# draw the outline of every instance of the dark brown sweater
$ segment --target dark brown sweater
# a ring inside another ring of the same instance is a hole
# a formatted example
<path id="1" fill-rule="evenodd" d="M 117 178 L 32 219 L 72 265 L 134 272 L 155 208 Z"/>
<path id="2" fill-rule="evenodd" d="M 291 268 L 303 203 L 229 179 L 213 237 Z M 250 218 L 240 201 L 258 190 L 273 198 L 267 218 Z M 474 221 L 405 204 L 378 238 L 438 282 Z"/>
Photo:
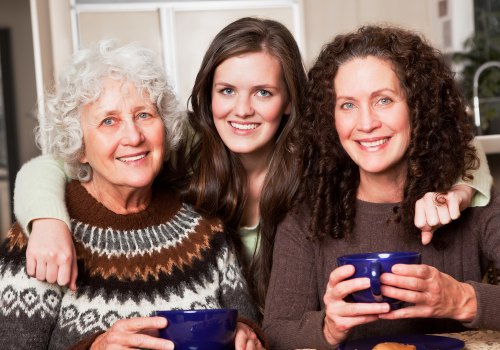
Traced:
<path id="1" fill-rule="evenodd" d="M 440 243 L 423 247 L 418 237 L 405 233 L 400 224 L 388 223 L 394 204 L 376 204 L 358 201 L 354 232 L 347 238 L 337 240 L 327 238 L 320 242 L 312 242 L 305 237 L 309 235 L 307 210 L 290 214 L 279 227 L 274 248 L 273 266 L 267 298 L 264 319 L 264 329 L 272 349 L 289 349 L 302 348 L 335 349 L 325 341 L 322 331 L 324 314 L 323 297 L 330 272 L 336 267 L 336 258 L 344 254 L 383 251 L 417 251 L 422 253 L 422 263 L 431 265 L 460 281 L 465 281 L 473 286 L 477 295 L 478 311 L 476 318 L 469 325 L 448 319 L 433 319 L 381 320 L 354 328 L 349 335 L 349 340 L 378 335 L 439 333 L 465 330 L 466 327 L 500 330 L 500 287 L 480 283 L 490 261 L 500 268 L 500 196 L 494 192 L 490 203 L 487 207 L 466 209 L 459 219 L 438 230 L 434 240 Z"/>

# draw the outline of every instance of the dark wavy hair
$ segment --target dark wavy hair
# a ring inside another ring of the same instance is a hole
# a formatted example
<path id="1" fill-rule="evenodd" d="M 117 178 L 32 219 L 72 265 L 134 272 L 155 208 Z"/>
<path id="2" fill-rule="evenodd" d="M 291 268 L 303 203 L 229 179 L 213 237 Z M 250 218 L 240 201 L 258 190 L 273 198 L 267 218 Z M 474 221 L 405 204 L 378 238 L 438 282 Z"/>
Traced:
<path id="1" fill-rule="evenodd" d="M 333 85 L 339 66 L 353 59 L 371 56 L 390 62 L 404 92 L 410 113 L 410 144 L 404 156 L 408 164 L 402 201 L 394 210 L 394 217 L 389 219 L 402 222 L 407 232 L 418 232 L 413 223 L 415 202 L 427 192 L 447 192 L 459 178 L 472 179 L 471 170 L 478 168 L 479 162 L 471 142 L 474 136 L 471 119 L 466 115 L 464 101 L 454 80 L 454 76 L 441 54 L 415 32 L 388 26 L 365 26 L 352 33 L 337 36 L 323 48 L 313 67 L 309 71 L 307 116 L 310 127 L 308 131 L 311 144 L 307 152 L 309 161 L 306 167 L 305 178 L 307 185 L 301 196 L 309 201 L 312 208 L 312 219 L 311 224 L 312 238 L 320 239 L 328 235 L 339 239 L 352 231 L 354 224 L 357 190 L 360 180 L 358 167 L 343 149 L 334 125 L 336 96 Z"/>
<path id="2" fill-rule="evenodd" d="M 192 147 L 194 159 L 188 163 L 193 164 L 192 180 L 183 198 L 188 202 L 193 204 L 197 210 L 207 215 L 215 215 L 222 219 L 232 233 L 241 259 L 241 244 L 237 232 L 247 197 L 246 185 L 247 181 L 246 174 L 238 156 L 226 147 L 215 128 L 211 108 L 213 79 L 216 68 L 227 59 L 246 53 L 265 52 L 277 58 L 281 65 L 283 77 L 287 88 L 288 97 L 292 106 L 290 115 L 284 115 L 276 137 L 274 151 L 267 171 L 260 198 L 260 217 L 259 250 L 249 266 L 245 266 L 248 282 L 256 300 L 262 311 L 271 269 L 274 240 L 277 226 L 291 206 L 296 196 L 301 178 L 302 161 L 298 122 L 302 122 L 305 111 L 305 96 L 301 90 L 306 87 L 306 74 L 298 46 L 289 30 L 282 24 L 273 20 L 246 17 L 233 22 L 221 30 L 213 40 L 204 57 L 190 97 L 191 111 L 188 119 L 199 138 Z"/>

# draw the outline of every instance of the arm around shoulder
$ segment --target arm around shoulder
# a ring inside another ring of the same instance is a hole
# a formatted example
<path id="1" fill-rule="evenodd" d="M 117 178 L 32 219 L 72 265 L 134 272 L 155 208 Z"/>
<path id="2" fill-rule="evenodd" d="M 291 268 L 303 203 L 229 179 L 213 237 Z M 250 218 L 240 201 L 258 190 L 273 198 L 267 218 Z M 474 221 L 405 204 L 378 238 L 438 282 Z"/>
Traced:
<path id="1" fill-rule="evenodd" d="M 65 201 L 65 191 L 66 183 L 69 179 L 64 171 L 64 167 L 62 162 L 49 155 L 44 155 L 35 158 L 24 164 L 17 175 L 14 192 L 14 212 L 17 219 L 20 223 L 25 233 L 31 232 L 31 224 L 33 220 L 40 218 L 52 218 L 61 220 L 70 228 L 70 222 L 69 215 L 66 208 Z"/>

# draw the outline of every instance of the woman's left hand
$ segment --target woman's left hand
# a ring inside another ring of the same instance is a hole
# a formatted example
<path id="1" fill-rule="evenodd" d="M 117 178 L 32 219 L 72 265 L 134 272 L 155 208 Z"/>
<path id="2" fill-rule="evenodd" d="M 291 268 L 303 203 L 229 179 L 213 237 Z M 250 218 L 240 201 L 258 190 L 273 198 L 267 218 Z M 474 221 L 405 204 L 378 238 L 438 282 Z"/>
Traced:
<path id="1" fill-rule="evenodd" d="M 386 273 L 381 275 L 382 295 L 413 304 L 409 306 L 380 315 L 379 318 L 384 319 L 419 318 L 449 318 L 464 322 L 469 322 L 473 320 L 477 312 L 477 301 L 475 291 L 471 285 L 460 282 L 431 266 L 422 264 L 417 265 L 395 264 L 392 269 L 392 273 Z"/>
<path id="2" fill-rule="evenodd" d="M 245 324 L 240 322 L 237 323 L 235 342 L 235 350 L 265 350 L 261 343 L 254 331 L 253 332 L 252 328 Z"/>

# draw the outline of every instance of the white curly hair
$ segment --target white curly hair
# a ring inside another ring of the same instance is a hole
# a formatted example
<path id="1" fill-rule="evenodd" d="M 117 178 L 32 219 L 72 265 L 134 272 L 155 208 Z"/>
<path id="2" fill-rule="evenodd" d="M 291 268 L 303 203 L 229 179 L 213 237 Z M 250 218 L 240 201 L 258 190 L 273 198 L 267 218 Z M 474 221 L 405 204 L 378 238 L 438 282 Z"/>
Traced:
<path id="1" fill-rule="evenodd" d="M 61 75 L 56 89 L 48 92 L 43 118 L 39 115 L 39 124 L 36 130 L 36 141 L 44 154 L 50 154 L 64 161 L 67 174 L 72 178 L 82 181 L 89 181 L 92 176 L 92 170 L 89 165 L 80 163 L 79 158 L 84 153 L 83 135 L 80 123 L 80 115 L 82 107 L 97 100 L 103 90 L 103 81 L 107 78 L 123 81 L 132 82 L 139 90 L 148 94 L 149 98 L 155 105 L 164 123 L 166 136 L 166 154 L 176 147 L 185 134 L 187 119 L 185 113 L 179 111 L 176 97 L 168 82 L 166 74 L 157 54 L 153 51 L 143 47 L 136 43 L 132 43 L 121 46 L 115 40 L 103 40 L 90 48 L 81 50 L 74 55 L 70 64 Z"/>

